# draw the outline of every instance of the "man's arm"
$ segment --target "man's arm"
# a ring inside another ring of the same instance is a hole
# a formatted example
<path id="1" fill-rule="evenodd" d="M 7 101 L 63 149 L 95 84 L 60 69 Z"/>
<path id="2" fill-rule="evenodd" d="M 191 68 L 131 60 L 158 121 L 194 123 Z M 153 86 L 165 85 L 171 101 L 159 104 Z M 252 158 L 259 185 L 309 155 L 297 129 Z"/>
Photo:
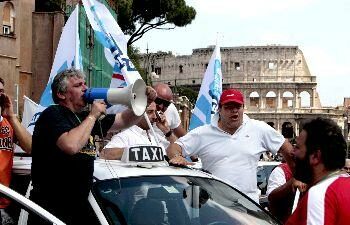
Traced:
<path id="1" fill-rule="evenodd" d="M 182 137 L 183 136 L 187 134 L 185 133 L 187 133 L 185 129 L 183 127 L 181 122 L 180 125 L 174 129 L 173 130 L 174 135 L 178 138 Z"/>
<path id="2" fill-rule="evenodd" d="M 116 160 L 121 159 L 121 158 L 123 154 L 124 149 L 122 148 L 107 148 L 103 149 L 100 153 L 100 158 L 111 160 Z"/>
<path id="3" fill-rule="evenodd" d="M 194 165 L 194 163 L 188 162 L 182 155 L 182 149 L 179 144 L 174 143 L 172 143 L 168 146 L 167 151 L 167 155 L 169 158 L 170 159 L 169 163 L 179 165 Z"/>
<path id="4" fill-rule="evenodd" d="M 4 117 L 7 118 L 14 131 L 15 136 L 18 141 L 19 146 L 27 153 L 30 154 L 32 149 L 32 136 L 19 121 L 16 115 L 14 114 L 13 109 L 13 105 L 11 100 L 9 96 L 5 94 L 3 94 L 4 96 L 4 100 L 2 112 L 1 112 Z"/>
<path id="5" fill-rule="evenodd" d="M 18 145 L 27 153 L 30 154 L 32 149 L 32 135 L 25 129 L 16 116 L 12 117 L 11 116 L 8 120 L 10 123 L 14 131 L 15 136 L 18 141 Z"/>
<path id="6" fill-rule="evenodd" d="M 288 165 L 291 170 L 294 171 L 295 164 L 293 158 L 292 154 L 293 150 L 293 147 L 290 142 L 286 139 L 285 139 L 284 143 L 283 143 L 278 152 L 279 153 L 281 153 L 284 159 Z"/>
<path id="7" fill-rule="evenodd" d="M 105 114 L 106 106 L 105 102 L 99 101 L 94 101 L 91 108 L 91 111 L 87 117 L 82 121 L 80 125 L 62 134 L 57 140 L 56 145 L 64 152 L 68 154 L 73 155 L 77 153 L 85 146 L 89 139 L 93 128 L 97 119 L 102 115 L 100 114 Z"/>
<path id="8" fill-rule="evenodd" d="M 300 181 L 299 181 L 294 178 L 291 178 L 291 179 L 282 185 L 273 190 L 268 196 L 269 202 L 284 201 L 287 195 L 288 196 L 294 194 L 298 188 L 300 192 L 302 192 L 306 191 L 307 187 L 308 186 Z"/>

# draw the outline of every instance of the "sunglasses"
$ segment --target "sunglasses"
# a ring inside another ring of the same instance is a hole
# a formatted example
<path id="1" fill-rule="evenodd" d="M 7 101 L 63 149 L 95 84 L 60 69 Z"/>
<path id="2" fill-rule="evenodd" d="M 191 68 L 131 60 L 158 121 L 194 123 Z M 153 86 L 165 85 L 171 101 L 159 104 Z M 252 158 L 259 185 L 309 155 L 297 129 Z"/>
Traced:
<path id="1" fill-rule="evenodd" d="M 169 106 L 171 102 L 157 97 L 155 100 L 155 103 L 158 105 L 163 105 L 164 107 L 168 107 Z"/>
<path id="2" fill-rule="evenodd" d="M 347 166 L 343 167 L 343 170 L 350 172 L 350 167 L 345 167 Z"/>

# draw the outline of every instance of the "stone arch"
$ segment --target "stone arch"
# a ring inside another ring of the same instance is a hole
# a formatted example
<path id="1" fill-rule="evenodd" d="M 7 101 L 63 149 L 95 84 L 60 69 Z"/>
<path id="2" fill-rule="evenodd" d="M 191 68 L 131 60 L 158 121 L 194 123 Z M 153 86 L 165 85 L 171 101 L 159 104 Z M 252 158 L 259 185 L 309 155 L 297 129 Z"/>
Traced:
<path id="1" fill-rule="evenodd" d="M 15 16 L 16 16 L 14 7 L 12 3 L 10 2 L 6 2 L 3 8 L 3 16 L 2 21 L 3 31 L 2 29 L 3 34 L 9 35 L 14 34 L 15 30 Z"/>
<path id="2" fill-rule="evenodd" d="M 260 96 L 258 92 L 256 91 L 254 91 L 250 93 L 249 96 L 249 105 L 250 107 L 254 107 L 258 108 L 260 104 Z"/>
<path id="3" fill-rule="evenodd" d="M 266 93 L 265 98 L 266 104 L 266 108 L 277 108 L 277 96 L 275 92 L 274 91 L 270 91 Z"/>
<path id="4" fill-rule="evenodd" d="M 294 97 L 293 93 L 289 91 L 285 91 L 282 96 L 282 108 L 290 108 L 294 107 L 293 100 L 294 102 Z"/>
<path id="5" fill-rule="evenodd" d="M 300 104 L 302 105 L 300 105 L 302 108 L 305 107 L 303 108 L 307 107 L 307 108 L 311 107 L 311 94 L 307 91 L 303 91 L 299 94 L 300 98 Z"/>

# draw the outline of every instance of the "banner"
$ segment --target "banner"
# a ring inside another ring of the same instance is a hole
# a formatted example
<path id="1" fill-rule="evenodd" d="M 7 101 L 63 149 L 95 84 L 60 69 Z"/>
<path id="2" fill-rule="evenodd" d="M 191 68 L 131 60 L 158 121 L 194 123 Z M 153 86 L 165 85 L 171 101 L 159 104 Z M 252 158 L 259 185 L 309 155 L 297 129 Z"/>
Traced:
<path id="1" fill-rule="evenodd" d="M 198 96 L 192 116 L 190 121 L 189 130 L 191 130 L 195 128 L 206 124 L 210 124 L 212 116 L 215 114 L 218 108 L 218 104 L 222 91 L 222 79 L 221 62 L 220 47 L 217 45 L 214 50 L 213 55 L 212 55 L 207 68 L 204 75 Z"/>
<path id="2" fill-rule="evenodd" d="M 103 4 L 98 2 L 94 0 L 82 0 L 86 14 L 91 25 L 94 30 L 97 39 L 105 48 L 105 54 L 106 58 L 113 68 L 113 74 L 111 78 L 111 82 L 110 87 L 123 87 L 133 83 L 138 79 L 142 79 L 139 73 L 136 69 L 127 55 L 127 39 L 117 23 L 114 18 L 109 11 Z"/>
<path id="3" fill-rule="evenodd" d="M 63 29 L 59 42 L 50 74 L 49 80 L 40 100 L 40 105 L 46 107 L 50 106 L 53 102 L 51 90 L 51 85 L 55 76 L 62 71 L 68 69 L 73 68 L 78 69 L 82 69 L 82 59 L 80 50 L 79 29 L 79 6 L 77 3 L 75 10 L 71 14 Z"/>

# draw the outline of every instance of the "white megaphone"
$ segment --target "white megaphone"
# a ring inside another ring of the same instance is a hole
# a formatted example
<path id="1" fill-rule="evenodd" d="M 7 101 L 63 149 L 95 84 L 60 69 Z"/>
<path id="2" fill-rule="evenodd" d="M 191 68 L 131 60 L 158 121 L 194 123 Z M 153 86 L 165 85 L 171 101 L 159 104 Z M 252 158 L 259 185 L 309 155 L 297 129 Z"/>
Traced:
<path id="1" fill-rule="evenodd" d="M 127 106 L 132 109 L 135 115 L 140 116 L 144 113 L 147 105 L 146 87 L 145 83 L 142 79 L 138 79 L 132 84 L 126 87 L 122 88 L 91 88 L 87 89 L 84 95 L 85 102 L 92 104 L 94 100 L 104 100 L 106 104 L 113 105 L 121 104 Z"/>

